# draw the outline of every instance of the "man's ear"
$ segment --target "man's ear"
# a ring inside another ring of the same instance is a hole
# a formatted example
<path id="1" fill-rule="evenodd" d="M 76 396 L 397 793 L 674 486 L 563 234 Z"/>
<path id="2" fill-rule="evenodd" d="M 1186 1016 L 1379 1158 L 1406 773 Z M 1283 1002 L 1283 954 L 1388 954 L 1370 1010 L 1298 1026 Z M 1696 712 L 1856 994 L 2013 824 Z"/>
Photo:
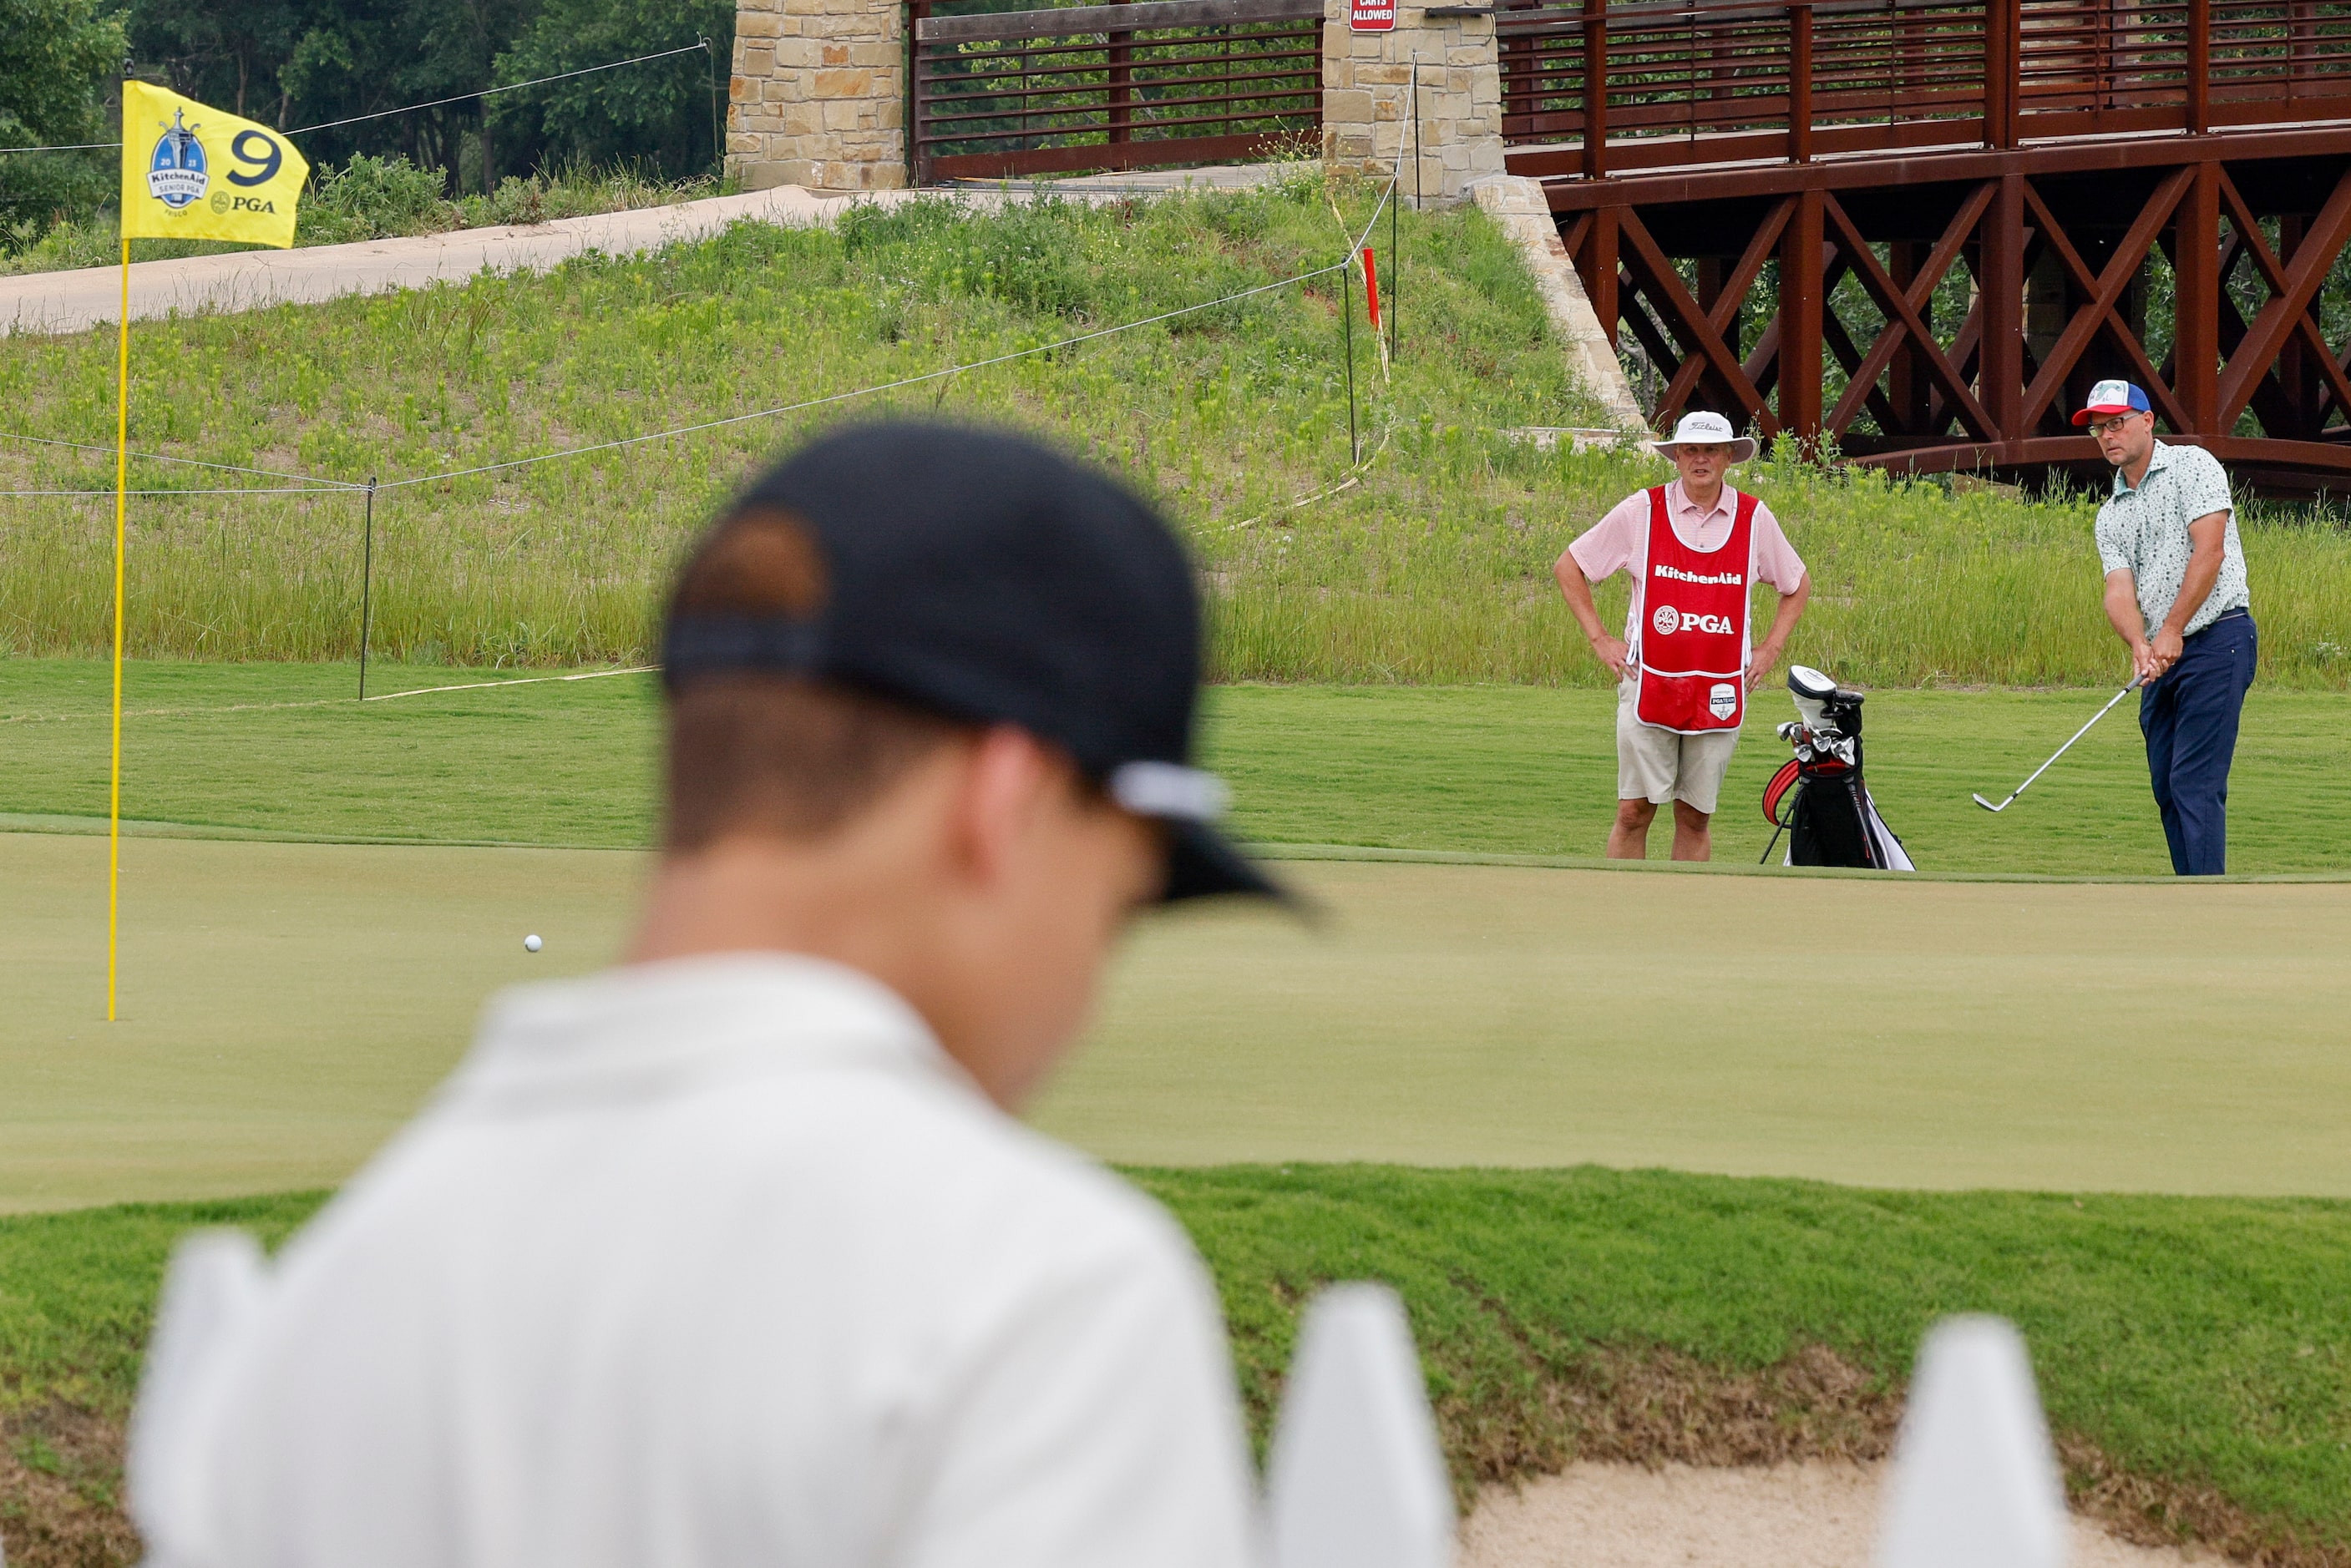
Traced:
<path id="1" fill-rule="evenodd" d="M 968 748 L 952 807 L 948 850 L 957 871 L 980 887 L 994 883 L 1005 875 L 1066 767 L 1030 734 L 1013 726 L 999 725 L 982 732 Z"/>

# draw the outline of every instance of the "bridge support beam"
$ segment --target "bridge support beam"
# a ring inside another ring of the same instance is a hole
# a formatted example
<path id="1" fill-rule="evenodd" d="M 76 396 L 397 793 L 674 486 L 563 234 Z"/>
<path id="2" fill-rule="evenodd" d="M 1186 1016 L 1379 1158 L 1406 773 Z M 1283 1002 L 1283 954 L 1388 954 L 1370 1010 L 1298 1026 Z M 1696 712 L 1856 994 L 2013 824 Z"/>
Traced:
<path id="1" fill-rule="evenodd" d="M 2183 411 L 2197 430 L 2211 430 L 2218 417 L 2220 254 L 2219 165 L 2207 162 L 2195 165 L 2192 182 L 2178 211 L 2174 234 L 2174 385 Z"/>
<path id="2" fill-rule="evenodd" d="M 1717 409 L 1766 441 L 1784 429 L 1808 447 L 1909 472 L 1983 471 L 2020 476 L 2062 469 L 2098 481 L 2105 464 L 2069 416 L 2094 380 L 2122 376 L 2147 388 L 2167 439 L 2209 446 L 2250 483 L 2271 490 L 2351 492 L 2351 332 L 2327 337 L 2323 289 L 2351 243 L 2351 127 L 2291 146 L 2292 157 L 2223 161 L 2195 144 L 2131 149 L 2137 166 L 2072 165 L 2032 147 L 1956 166 L 1948 179 L 1920 179 L 1915 161 L 1875 185 L 1865 164 L 1788 166 L 1745 174 L 1556 180 L 1543 187 L 1602 323 L 1631 334 L 1661 377 L 1652 421 L 1662 429 L 1692 407 Z M 2146 302 L 2168 252 L 2175 294 L 2167 320 Z M 2171 343 L 2149 348 L 2150 314 Z M 1743 238 L 1746 254 L 1726 254 L 1725 235 Z"/>
<path id="3" fill-rule="evenodd" d="M 1818 452 L 1823 433 L 1823 343 L 1828 282 L 1824 255 L 1823 192 L 1810 190 L 1798 193 L 1781 239 L 1781 292 L 1777 410 L 1779 423 L 1808 452 Z"/>

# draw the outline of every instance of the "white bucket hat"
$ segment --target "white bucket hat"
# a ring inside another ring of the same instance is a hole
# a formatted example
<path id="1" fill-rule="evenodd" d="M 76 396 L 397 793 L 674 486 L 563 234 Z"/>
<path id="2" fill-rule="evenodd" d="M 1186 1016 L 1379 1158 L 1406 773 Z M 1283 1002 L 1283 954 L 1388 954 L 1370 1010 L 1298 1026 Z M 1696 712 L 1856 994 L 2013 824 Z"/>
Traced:
<path id="1" fill-rule="evenodd" d="M 1729 463 L 1743 463 L 1755 457 L 1759 445 L 1753 438 L 1738 436 L 1728 419 L 1719 413 L 1701 410 L 1685 414 L 1679 421 L 1671 440 L 1650 442 L 1651 450 L 1671 461 L 1677 443 L 1684 441 L 1700 444 L 1721 444 L 1729 448 Z"/>

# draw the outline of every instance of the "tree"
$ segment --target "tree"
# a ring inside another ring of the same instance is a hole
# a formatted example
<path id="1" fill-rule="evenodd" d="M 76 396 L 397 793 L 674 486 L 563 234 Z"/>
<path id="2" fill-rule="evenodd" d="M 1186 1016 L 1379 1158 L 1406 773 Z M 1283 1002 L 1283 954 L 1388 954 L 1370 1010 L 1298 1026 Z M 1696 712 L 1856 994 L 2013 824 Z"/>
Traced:
<path id="1" fill-rule="evenodd" d="M 125 49 L 123 27 L 116 17 L 99 13 L 98 0 L 0 0 L 0 147 L 45 146 L 111 140 L 108 85 L 121 69 Z M 0 154 L 0 223 L 40 223 L 95 207 L 112 187 L 115 154 L 102 151 L 67 154 Z"/>
<path id="2" fill-rule="evenodd" d="M 285 127 L 290 97 L 279 78 L 279 69 L 311 22 L 308 0 L 206 0 L 200 5 L 179 0 L 133 0 L 127 12 L 129 40 L 137 60 L 163 69 L 174 90 L 235 113 Z"/>
<path id="3" fill-rule="evenodd" d="M 530 129 L 542 150 L 539 162 L 636 161 L 670 179 L 715 168 L 722 149 L 714 125 L 723 125 L 723 91 L 730 68 L 735 15 L 732 0 L 546 0 L 517 44 L 497 60 L 499 80 L 514 83 L 709 40 L 711 54 L 687 54 L 506 95 L 492 100 L 494 119 Z"/>

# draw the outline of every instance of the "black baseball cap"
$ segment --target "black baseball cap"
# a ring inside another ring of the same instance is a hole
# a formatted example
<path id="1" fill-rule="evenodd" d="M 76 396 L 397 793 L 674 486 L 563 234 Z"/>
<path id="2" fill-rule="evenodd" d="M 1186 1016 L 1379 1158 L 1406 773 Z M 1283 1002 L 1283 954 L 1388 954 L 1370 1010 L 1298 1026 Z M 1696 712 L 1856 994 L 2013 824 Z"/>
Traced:
<path id="1" fill-rule="evenodd" d="M 802 614 L 770 617 L 675 612 L 664 630 L 664 682 L 673 693 L 700 677 L 754 670 L 860 688 L 965 723 L 1015 725 L 1060 748 L 1122 808 L 1165 823 L 1169 851 L 1165 901 L 1223 894 L 1288 896 L 1214 826 L 1228 795 L 1222 781 L 1192 764 L 1193 731 L 1202 662 L 1202 618 L 1190 563 L 1168 524 L 1125 487 L 1025 436 L 940 422 L 883 421 L 853 426 L 817 439 L 755 482 L 720 519 L 780 513 L 813 545 L 821 588 Z"/>

